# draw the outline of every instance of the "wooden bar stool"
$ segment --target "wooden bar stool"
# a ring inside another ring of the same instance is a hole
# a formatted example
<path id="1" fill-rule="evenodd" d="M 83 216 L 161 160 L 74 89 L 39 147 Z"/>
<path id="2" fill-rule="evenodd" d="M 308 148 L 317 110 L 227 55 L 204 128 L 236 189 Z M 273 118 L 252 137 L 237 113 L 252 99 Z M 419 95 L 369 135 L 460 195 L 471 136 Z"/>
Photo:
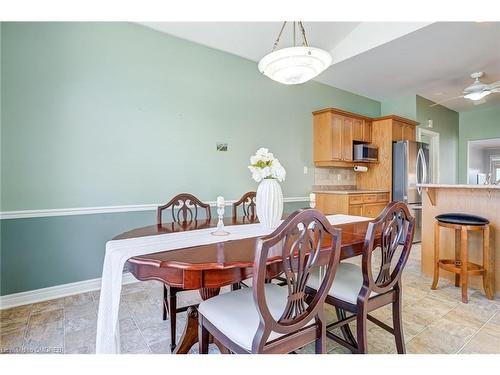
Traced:
<path id="1" fill-rule="evenodd" d="M 468 303 L 468 294 L 467 292 L 469 275 L 481 275 L 483 278 L 483 285 L 487 299 L 493 299 L 493 278 L 494 274 L 492 257 L 490 253 L 490 247 L 489 220 L 475 215 L 453 213 L 436 215 L 434 245 L 434 273 L 432 289 L 436 289 L 439 281 L 439 268 L 455 273 L 455 287 L 461 285 L 462 291 L 462 302 Z M 479 265 L 468 261 L 468 231 L 481 231 L 483 235 L 483 264 Z M 440 227 L 450 228 L 455 230 L 455 259 L 439 259 Z"/>

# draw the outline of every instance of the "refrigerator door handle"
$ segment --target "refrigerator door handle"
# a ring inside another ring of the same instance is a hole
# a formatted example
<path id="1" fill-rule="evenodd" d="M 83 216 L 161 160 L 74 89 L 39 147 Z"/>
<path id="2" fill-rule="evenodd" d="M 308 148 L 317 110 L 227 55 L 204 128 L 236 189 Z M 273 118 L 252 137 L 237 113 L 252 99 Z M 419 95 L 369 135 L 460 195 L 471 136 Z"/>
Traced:
<path id="1" fill-rule="evenodd" d="M 422 180 L 424 184 L 428 183 L 429 181 L 428 182 L 427 169 L 428 171 L 427 161 L 425 157 L 425 155 L 422 149 L 420 149 L 422 155 L 421 156 L 422 160 L 423 174 Z"/>
<path id="2" fill-rule="evenodd" d="M 416 188 L 419 195 L 421 195 L 422 191 L 422 188 L 418 185 L 423 183 L 426 179 L 425 164 L 423 152 L 421 148 L 420 147 L 417 154 L 416 163 L 416 180 L 417 186 Z M 421 180 L 419 180 L 419 175 L 421 175 Z M 418 172 L 420 171 L 421 173 Z"/>

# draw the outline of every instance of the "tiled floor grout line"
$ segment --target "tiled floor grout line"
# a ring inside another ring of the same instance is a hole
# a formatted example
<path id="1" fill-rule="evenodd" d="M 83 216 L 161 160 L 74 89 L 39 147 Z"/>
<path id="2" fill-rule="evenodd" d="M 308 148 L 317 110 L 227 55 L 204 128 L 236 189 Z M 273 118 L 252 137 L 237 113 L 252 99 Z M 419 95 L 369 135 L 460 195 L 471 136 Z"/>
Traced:
<path id="1" fill-rule="evenodd" d="M 498 314 L 500 314 L 500 311 L 497 311 L 480 327 L 479 328 L 457 351 L 456 354 L 459 354 L 465 347 L 480 331 L 483 328 Z"/>
<path id="2" fill-rule="evenodd" d="M 32 314 L 33 314 L 33 305 L 31 305 L 28 317 L 24 330 L 22 343 L 20 349 L 23 350 L 26 346 L 27 335 Z"/>
<path id="3" fill-rule="evenodd" d="M 153 351 L 147 341 L 143 334 L 142 330 L 136 320 L 134 316 L 134 314 L 132 310 L 130 310 L 131 312 L 131 318 L 136 326 L 139 332 L 141 337 L 149 350 L 152 355 L 153 353 Z M 128 302 L 125 302 L 127 306 L 128 309 L 130 309 L 130 307 L 128 304 Z"/>
<path id="4" fill-rule="evenodd" d="M 440 316 L 436 320 L 432 322 L 427 324 L 419 331 L 407 342 L 405 342 L 405 346 L 409 344 L 415 339 L 432 324 L 438 321 L 455 309 L 459 306 L 458 305 L 456 306 L 455 306 L 450 310 L 444 314 Z M 431 294 L 429 291 L 424 297 L 412 304 L 410 305 L 413 306 L 415 305 L 425 298 L 431 295 Z M 404 320 L 404 316 L 403 314 L 403 318 Z"/>
<path id="5" fill-rule="evenodd" d="M 62 316 L 63 334 L 63 353 L 61 354 L 65 354 L 66 352 L 66 318 L 65 320 L 66 312 L 66 307 L 63 301 L 63 312 Z"/>
<path id="6" fill-rule="evenodd" d="M 422 332 L 430 325 L 433 323 L 430 323 L 426 325 L 419 331 L 407 342 L 405 342 L 405 346 L 408 344 L 416 337 Z M 413 303 L 408 305 L 408 306 L 412 306 L 418 303 L 429 295 L 429 293 L 426 294 L 426 295 L 417 301 Z M 442 318 L 444 316 L 449 313 L 449 312 L 438 318 L 438 320 Z M 334 350 L 337 347 L 335 347 L 331 349 L 330 352 Z M 392 309 L 391 312 L 391 319 L 390 319 L 392 322 Z M 391 323 L 385 322 L 386 324 L 390 324 Z M 404 328 L 403 330 L 403 335 L 404 333 Z M 390 334 L 389 332 L 386 333 Z M 451 311 L 454 309 L 450 310 Z M 369 336 L 368 339 L 369 341 Z"/>

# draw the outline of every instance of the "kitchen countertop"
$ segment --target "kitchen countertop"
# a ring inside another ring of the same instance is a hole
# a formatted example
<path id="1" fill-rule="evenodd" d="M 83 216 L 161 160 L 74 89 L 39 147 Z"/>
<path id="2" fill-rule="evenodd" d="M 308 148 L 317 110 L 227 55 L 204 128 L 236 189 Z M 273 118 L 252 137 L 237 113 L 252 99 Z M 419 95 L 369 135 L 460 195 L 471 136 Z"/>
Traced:
<path id="1" fill-rule="evenodd" d="M 418 184 L 418 186 L 426 188 L 443 188 L 464 189 L 490 189 L 488 190 L 495 189 L 500 189 L 500 185 L 489 185 L 457 184 Z"/>
<path id="2" fill-rule="evenodd" d="M 316 194 L 321 194 L 319 193 L 326 194 L 337 194 L 342 195 L 355 194 L 359 194 L 380 193 L 387 193 L 390 191 L 386 190 L 319 190 L 315 191 L 312 191 Z"/>

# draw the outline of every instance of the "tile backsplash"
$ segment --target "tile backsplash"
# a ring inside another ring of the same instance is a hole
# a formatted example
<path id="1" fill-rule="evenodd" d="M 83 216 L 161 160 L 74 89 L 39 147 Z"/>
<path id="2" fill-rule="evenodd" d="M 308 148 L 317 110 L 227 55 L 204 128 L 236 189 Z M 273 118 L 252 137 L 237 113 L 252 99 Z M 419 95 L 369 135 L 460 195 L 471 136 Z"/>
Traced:
<path id="1" fill-rule="evenodd" d="M 356 177 L 355 173 L 352 169 L 344 168 L 314 168 L 314 185 L 345 185 L 356 186 Z"/>

